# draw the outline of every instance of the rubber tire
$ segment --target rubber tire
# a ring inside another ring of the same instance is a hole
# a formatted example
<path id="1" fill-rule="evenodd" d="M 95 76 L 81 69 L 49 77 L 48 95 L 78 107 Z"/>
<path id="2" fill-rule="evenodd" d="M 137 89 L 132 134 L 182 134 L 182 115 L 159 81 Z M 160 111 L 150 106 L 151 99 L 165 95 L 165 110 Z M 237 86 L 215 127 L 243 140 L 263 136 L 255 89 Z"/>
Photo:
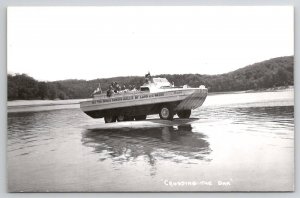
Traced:
<path id="1" fill-rule="evenodd" d="M 181 110 L 183 111 L 178 111 L 177 114 L 179 118 L 190 118 L 191 112 L 191 110 Z"/>
<path id="2" fill-rule="evenodd" d="M 135 116 L 135 120 L 138 121 L 142 120 L 146 120 L 147 115 L 138 115 L 140 116 Z"/>
<path id="3" fill-rule="evenodd" d="M 160 109 L 159 116 L 161 119 L 166 120 L 173 120 L 174 114 L 174 112 L 172 108 L 168 105 L 163 105 Z M 168 115 L 164 115 L 163 111 L 167 111 L 166 110 L 168 111 Z"/>
<path id="4" fill-rule="evenodd" d="M 118 115 L 116 118 L 118 122 L 121 122 L 126 121 L 126 116 L 122 115 Z M 119 116 L 123 116 L 123 118 L 121 117 Z"/>
<path id="5" fill-rule="evenodd" d="M 116 117 L 110 116 L 105 116 L 104 119 L 105 123 L 111 123 L 116 122 Z"/>

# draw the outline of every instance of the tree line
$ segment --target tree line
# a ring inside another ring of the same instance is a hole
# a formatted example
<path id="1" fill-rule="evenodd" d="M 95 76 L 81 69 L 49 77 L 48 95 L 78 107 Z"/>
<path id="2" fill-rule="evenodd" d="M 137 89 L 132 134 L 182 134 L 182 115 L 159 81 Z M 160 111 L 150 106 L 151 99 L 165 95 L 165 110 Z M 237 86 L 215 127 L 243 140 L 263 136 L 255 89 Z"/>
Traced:
<path id="1" fill-rule="evenodd" d="M 293 85 L 294 81 L 293 77 L 294 57 L 292 56 L 288 56 L 284 57 L 280 57 L 253 64 L 237 70 L 228 73 L 216 75 L 186 74 L 166 74 L 154 76 L 167 78 L 170 82 L 174 82 L 175 86 L 181 86 L 186 84 L 192 87 L 199 87 L 200 85 L 204 85 L 208 88 L 209 92 L 240 91 L 254 89 L 254 90 L 282 86 Z M 49 82 L 39 81 L 25 74 L 16 74 L 14 75 L 8 74 L 8 100 L 17 100 L 46 99 L 73 99 L 86 98 L 90 97 L 92 92 L 97 88 L 99 83 L 103 91 L 107 90 L 110 84 L 115 81 L 124 86 L 134 85 L 138 88 L 144 83 L 144 76 L 133 76 L 98 79 L 86 81 L 87 80 L 77 80 L 75 79 Z"/>

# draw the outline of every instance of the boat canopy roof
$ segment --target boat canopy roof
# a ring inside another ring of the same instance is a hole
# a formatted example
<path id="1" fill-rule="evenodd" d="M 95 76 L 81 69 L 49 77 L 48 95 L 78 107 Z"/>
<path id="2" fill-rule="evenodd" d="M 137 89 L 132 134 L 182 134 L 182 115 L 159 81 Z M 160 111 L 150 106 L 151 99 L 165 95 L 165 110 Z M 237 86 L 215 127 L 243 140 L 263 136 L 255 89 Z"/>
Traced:
<path id="1" fill-rule="evenodd" d="M 170 82 L 165 78 L 152 78 L 153 83 L 157 86 L 160 87 L 167 86 L 171 86 Z"/>
<path id="2" fill-rule="evenodd" d="M 168 88 L 166 87 L 172 88 L 172 86 L 169 81 L 165 78 L 152 78 L 142 86 L 141 87 L 141 91 L 149 91 L 153 93 L 154 92 L 156 92 L 165 91 L 161 89 L 164 88 Z"/>

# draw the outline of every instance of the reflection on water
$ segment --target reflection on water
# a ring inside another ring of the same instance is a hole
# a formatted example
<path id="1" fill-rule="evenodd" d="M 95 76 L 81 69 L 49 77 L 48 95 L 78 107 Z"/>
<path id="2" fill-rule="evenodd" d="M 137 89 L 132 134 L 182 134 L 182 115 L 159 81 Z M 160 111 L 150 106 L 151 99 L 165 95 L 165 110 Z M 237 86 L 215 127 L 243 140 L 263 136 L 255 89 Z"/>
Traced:
<path id="1" fill-rule="evenodd" d="M 46 190 L 54 191 L 87 190 L 99 191 L 109 189 L 116 190 L 120 189 L 151 190 L 152 185 L 156 185 L 157 190 L 173 190 L 159 184 L 164 179 L 170 179 L 177 180 L 183 178 L 190 180 L 196 179 L 207 180 L 230 178 L 234 181 L 240 181 L 232 184 L 228 190 L 257 190 L 267 185 L 278 190 L 292 182 L 294 134 L 294 106 L 276 102 L 276 106 L 268 105 L 268 100 L 263 98 L 264 104 L 258 103 L 243 105 L 204 106 L 192 112 L 192 117 L 199 118 L 189 124 L 143 128 L 124 128 L 120 127 L 116 129 L 90 129 L 91 125 L 105 125 L 102 119 L 91 119 L 78 109 L 64 109 L 48 111 L 15 113 L 8 113 L 7 153 L 8 175 L 8 186 L 11 191 L 23 191 Z M 137 181 L 152 184 L 139 189 L 135 187 Z M 219 101 L 223 98 L 229 98 L 222 95 L 215 95 L 214 100 Z M 247 99 L 247 95 L 239 94 L 239 98 Z M 252 181 L 253 176 L 257 176 L 258 180 Z M 159 116 L 149 116 L 150 120 Z M 271 99 L 274 105 L 274 93 Z M 207 96 L 208 104 L 211 96 Z M 135 175 L 136 170 L 140 173 Z"/>
<path id="2" fill-rule="evenodd" d="M 259 122 L 263 122 L 264 125 L 266 125 L 271 129 L 283 129 L 287 127 L 293 127 L 294 125 L 294 107 L 292 106 L 281 106 L 279 107 L 260 107 L 240 108 L 236 108 L 234 113 L 238 116 L 239 116 L 239 119 L 237 119 L 232 123 L 237 124 L 243 124 L 247 122 L 248 124 L 252 126 L 258 124 L 263 124 Z"/>
<path id="3" fill-rule="evenodd" d="M 208 160 L 207 155 L 212 151 L 209 147 L 209 143 L 205 140 L 206 136 L 201 133 L 192 133 L 192 125 L 182 125 L 177 127 L 169 126 L 168 127 L 124 130 L 123 129 L 107 130 L 100 129 L 96 130 L 88 130 L 84 132 L 82 141 L 85 146 L 93 147 L 95 153 L 108 153 L 109 156 L 103 157 L 100 159 L 104 161 L 108 157 L 120 162 L 134 160 L 141 156 L 147 156 L 149 160 L 149 163 L 153 165 L 157 159 L 168 159 L 177 162 L 190 162 L 191 159 Z"/>
<path id="4" fill-rule="evenodd" d="M 200 117 L 200 120 L 205 120 L 221 122 L 225 125 L 225 121 L 227 124 L 228 130 L 233 132 L 252 133 L 259 133 L 262 135 L 269 135 L 276 138 L 283 138 L 294 139 L 294 106 L 282 106 L 268 107 L 262 106 L 264 107 L 242 107 L 244 108 L 237 107 L 233 108 L 227 107 L 215 108 L 209 107 L 203 108 L 201 112 L 196 112 L 196 116 Z"/>

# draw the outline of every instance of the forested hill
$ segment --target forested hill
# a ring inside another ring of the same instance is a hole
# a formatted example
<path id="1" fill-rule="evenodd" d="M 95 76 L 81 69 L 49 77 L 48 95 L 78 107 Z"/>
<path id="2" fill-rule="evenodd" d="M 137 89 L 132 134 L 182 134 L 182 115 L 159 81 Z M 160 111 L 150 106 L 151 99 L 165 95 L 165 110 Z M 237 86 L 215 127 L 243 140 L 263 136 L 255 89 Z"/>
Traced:
<path id="1" fill-rule="evenodd" d="M 293 85 L 293 72 L 294 60 L 293 56 L 289 56 L 285 57 L 280 57 L 253 64 L 237 70 L 228 73 L 217 75 L 186 74 L 162 75 L 158 75 L 157 77 L 166 77 L 170 82 L 174 82 L 177 87 L 186 84 L 192 87 L 197 87 L 200 85 L 204 85 L 208 88 L 210 92 L 237 91 L 253 89 L 260 89 L 281 86 Z M 9 75 L 8 76 L 8 100 L 33 99 L 71 99 L 86 98 L 90 97 L 91 93 L 97 88 L 100 82 L 102 90 L 106 90 L 111 82 L 115 81 L 122 85 L 134 85 L 137 87 L 141 86 L 144 82 L 144 76 L 116 77 L 112 78 L 89 80 L 91 81 L 81 80 L 68 80 L 49 82 L 44 82 L 38 81 L 25 74 Z"/>

